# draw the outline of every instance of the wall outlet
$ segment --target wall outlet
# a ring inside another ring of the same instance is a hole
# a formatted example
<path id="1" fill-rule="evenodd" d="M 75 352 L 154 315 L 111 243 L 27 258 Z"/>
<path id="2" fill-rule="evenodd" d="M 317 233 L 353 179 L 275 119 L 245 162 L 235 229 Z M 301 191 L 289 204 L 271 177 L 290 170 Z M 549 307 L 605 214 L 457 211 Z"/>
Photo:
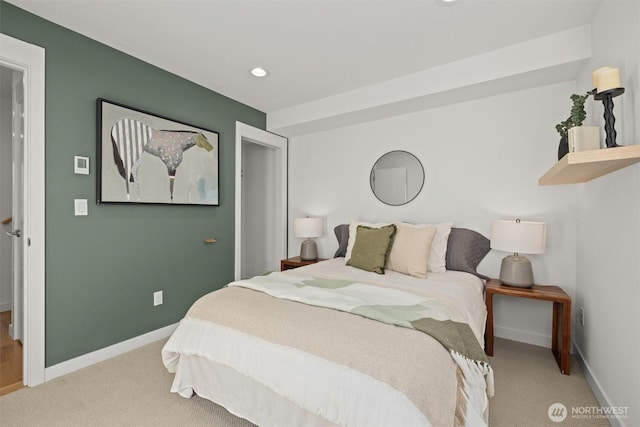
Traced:
<path id="1" fill-rule="evenodd" d="M 584 309 L 582 306 L 580 309 L 580 323 L 584 328 L 585 322 L 585 316 Z"/>
<path id="2" fill-rule="evenodd" d="M 153 293 L 153 305 L 156 306 L 163 304 L 163 291 L 158 291 Z"/>

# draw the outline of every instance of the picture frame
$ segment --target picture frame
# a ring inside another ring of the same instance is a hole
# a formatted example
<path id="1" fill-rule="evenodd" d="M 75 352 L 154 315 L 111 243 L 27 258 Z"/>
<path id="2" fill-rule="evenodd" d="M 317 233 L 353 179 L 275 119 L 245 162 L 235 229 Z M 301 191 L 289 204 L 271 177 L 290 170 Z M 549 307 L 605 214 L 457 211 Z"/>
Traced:
<path id="1" fill-rule="evenodd" d="M 97 98 L 97 203 L 122 203 L 219 206 L 219 133 L 101 98 Z"/>

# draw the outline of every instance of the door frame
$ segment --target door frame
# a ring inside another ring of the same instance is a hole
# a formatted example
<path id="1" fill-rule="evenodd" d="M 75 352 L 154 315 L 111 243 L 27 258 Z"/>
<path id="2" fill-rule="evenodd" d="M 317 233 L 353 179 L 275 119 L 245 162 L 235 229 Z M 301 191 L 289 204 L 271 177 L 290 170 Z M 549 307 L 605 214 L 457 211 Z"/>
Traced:
<path id="1" fill-rule="evenodd" d="M 278 185 L 275 220 L 274 227 L 276 231 L 275 235 L 280 237 L 273 242 L 275 251 L 281 259 L 286 258 L 287 250 L 287 204 L 288 198 L 287 191 L 288 187 L 287 176 L 288 141 L 285 137 L 236 121 L 235 149 L 235 220 L 235 280 L 240 280 L 242 272 L 242 149 L 243 141 L 267 147 L 276 150 L 276 181 Z"/>
<path id="2" fill-rule="evenodd" d="M 0 64 L 22 72 L 24 81 L 24 193 L 23 200 L 24 224 L 23 237 L 24 262 L 23 341 L 23 383 L 27 386 L 34 386 L 45 382 L 45 49 L 0 33 Z"/>

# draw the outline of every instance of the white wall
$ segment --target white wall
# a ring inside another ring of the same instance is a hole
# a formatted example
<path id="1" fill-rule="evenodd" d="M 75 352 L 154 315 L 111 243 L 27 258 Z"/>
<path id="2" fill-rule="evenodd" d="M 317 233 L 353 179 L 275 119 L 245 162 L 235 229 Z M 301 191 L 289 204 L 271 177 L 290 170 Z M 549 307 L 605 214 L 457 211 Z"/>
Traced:
<path id="1" fill-rule="evenodd" d="M 574 329 L 575 344 L 582 356 L 603 405 L 629 406 L 629 418 L 620 420 L 621 425 L 640 426 L 640 280 L 640 165 L 634 165 L 591 182 L 579 185 L 577 221 L 577 289 L 574 306 L 585 308 L 585 327 L 577 325 Z M 591 71 L 602 66 L 613 66 L 621 69 L 621 82 L 627 93 L 614 99 L 618 145 L 640 144 L 640 1 L 622 1 L 604 1 L 596 15 L 592 27 L 593 58 L 578 79 L 578 87 L 591 88 Z M 587 124 L 604 126 L 603 107 L 600 102 L 591 102 L 589 106 Z"/>
<path id="2" fill-rule="evenodd" d="M 305 215 L 325 217 L 325 233 L 317 240 L 320 257 L 332 257 L 337 247 L 333 226 L 355 219 L 376 221 L 401 220 L 416 222 L 432 222 L 453 221 L 456 226 L 472 228 L 488 237 L 492 220 L 517 217 L 528 220 L 540 220 L 548 223 L 547 253 L 531 256 L 537 282 L 561 285 L 572 297 L 575 293 L 575 223 L 577 186 L 539 187 L 536 182 L 557 159 L 558 135 L 553 127 L 568 115 L 570 107 L 569 96 L 576 90 L 574 81 L 511 93 L 298 137 L 290 139 L 289 186 L 289 218 Z M 417 156 L 423 164 L 426 176 L 424 188 L 415 200 L 404 206 L 385 206 L 370 192 L 369 177 L 371 167 L 382 154 L 393 150 L 405 150 Z M 495 300 L 496 335 L 541 345 L 550 345 L 551 303 L 500 297 Z M 478 269 L 489 276 L 497 277 L 501 258 L 508 254 L 492 251 Z M 299 240 L 289 237 L 289 255 L 297 254 Z"/>
<path id="3" fill-rule="evenodd" d="M 572 338 L 586 365 L 588 378 L 602 405 L 629 407 L 628 418 L 609 421 L 621 425 L 640 425 L 640 228 L 640 165 L 635 165 L 585 184 L 539 187 L 536 180 L 555 162 L 558 138 L 553 125 L 567 117 L 571 104 L 570 93 L 583 93 L 591 88 L 591 70 L 607 65 L 620 68 L 626 93 L 614 100 L 618 144 L 640 144 L 640 3 L 636 0 L 604 0 L 592 21 L 592 56 L 575 81 L 532 89 L 290 138 L 290 167 L 289 218 L 305 215 L 325 216 L 325 235 L 317 239 L 321 257 L 331 257 L 337 246 L 332 228 L 351 219 L 430 222 L 453 220 L 457 226 L 472 228 L 488 236 L 492 219 L 517 217 L 548 222 L 547 253 L 531 257 L 537 282 L 559 284 L 573 297 Z M 369 186 L 370 168 L 380 155 L 393 149 L 413 152 L 424 164 L 427 179 L 423 191 L 412 203 L 401 207 L 385 206 L 372 195 Z M 496 297 L 496 335 L 541 345 L 550 344 L 550 303 Z M 589 99 L 586 124 L 600 126 L 604 143 L 602 104 Z M 478 268 L 481 272 L 496 277 L 503 253 L 492 251 Z M 289 255 L 295 255 L 300 242 L 289 235 Z M 585 308 L 585 327 L 579 325 L 578 308 Z"/>
<path id="4" fill-rule="evenodd" d="M 11 89 L 8 89 L 8 96 L 0 96 L 0 221 L 12 215 L 12 111 Z M 12 290 L 12 277 L 11 273 L 12 269 L 12 239 L 5 235 L 5 231 L 11 231 L 11 225 L 0 225 L 0 311 L 11 310 Z M 12 74 L 12 71 L 6 68 L 0 67 L 0 72 Z M 6 83 L 10 86 L 11 79 Z M 0 81 L 5 81 L 5 79 L 0 79 Z"/>

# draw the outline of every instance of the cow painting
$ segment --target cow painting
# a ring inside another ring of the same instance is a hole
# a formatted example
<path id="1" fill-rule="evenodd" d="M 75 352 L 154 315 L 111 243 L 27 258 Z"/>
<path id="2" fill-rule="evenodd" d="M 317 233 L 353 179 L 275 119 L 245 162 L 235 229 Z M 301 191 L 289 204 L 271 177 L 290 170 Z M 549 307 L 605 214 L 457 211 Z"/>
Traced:
<path id="1" fill-rule="evenodd" d="M 169 181 L 170 196 L 173 203 L 173 191 L 176 172 L 182 161 L 184 152 L 193 147 L 198 147 L 210 152 L 213 148 L 203 133 L 188 131 L 180 131 L 158 130 L 152 128 L 138 120 L 126 118 L 116 121 L 110 130 L 114 160 L 120 174 L 126 183 L 127 200 L 130 200 L 130 183 L 134 184 L 137 195 L 139 193 L 137 172 L 144 158 L 142 154 L 146 152 L 157 157 L 165 164 Z"/>

